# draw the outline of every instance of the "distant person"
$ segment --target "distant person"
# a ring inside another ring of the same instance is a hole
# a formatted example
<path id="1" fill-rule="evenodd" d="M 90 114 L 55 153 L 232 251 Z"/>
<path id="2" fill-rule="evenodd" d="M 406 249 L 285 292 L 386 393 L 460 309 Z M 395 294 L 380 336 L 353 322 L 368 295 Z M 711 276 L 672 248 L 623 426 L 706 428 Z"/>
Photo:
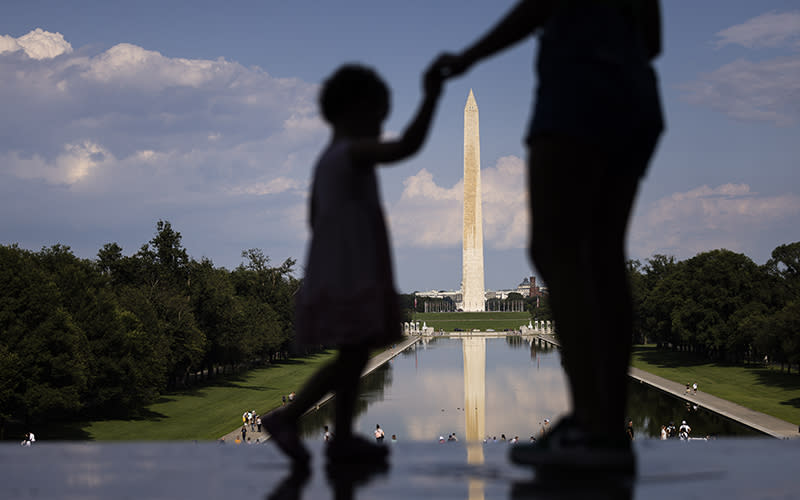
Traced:
<path id="1" fill-rule="evenodd" d="M 662 424 L 660 434 L 660 439 L 662 440 L 666 440 L 667 438 L 667 433 L 666 426 Z"/>
<path id="2" fill-rule="evenodd" d="M 385 436 L 384 430 L 379 427 L 381 426 L 376 424 L 376 428 L 374 432 L 374 435 L 377 443 L 379 444 L 383 443 Z"/>
<path id="3" fill-rule="evenodd" d="M 626 426 L 626 435 L 630 442 L 634 440 L 634 434 L 633 421 L 629 419 Z"/>
<path id="4" fill-rule="evenodd" d="M 691 427 L 687 424 L 686 420 L 682 421 L 681 425 L 678 430 L 679 436 L 681 440 L 688 440 L 690 432 L 691 432 Z"/>
<path id="5" fill-rule="evenodd" d="M 698 386 L 696 382 L 692 384 L 694 385 L 692 386 L 694 395 L 696 395 L 697 394 Z"/>
<path id="6" fill-rule="evenodd" d="M 397 443 L 397 438 L 396 434 L 393 434 L 391 437 L 391 442 L 393 443 Z"/>
<path id="7" fill-rule="evenodd" d="M 627 398 L 627 377 L 633 332 L 632 303 L 624 252 L 627 227 L 637 190 L 664 127 L 656 76 L 650 61 L 661 52 L 660 11 L 658 0 L 522 0 L 515 4 L 492 29 L 459 54 L 447 54 L 439 58 L 438 67 L 444 77 L 460 76 L 478 62 L 496 54 L 539 32 L 536 101 L 527 136 L 529 197 L 532 216 L 530 255 L 550 289 L 550 302 L 560 338 L 562 359 L 572 395 L 572 413 L 563 418 L 545 438 L 534 444 L 518 444 L 511 449 L 511 458 L 515 463 L 562 469 L 582 468 L 626 475 L 635 473 L 635 459 L 630 442 L 617 429 L 625 417 Z M 611 316 L 612 320 L 597 323 L 597 318 Z M 615 297 L 610 303 L 602 297 Z"/>
<path id="8" fill-rule="evenodd" d="M 414 118 L 398 139 L 382 139 L 382 127 L 390 108 L 389 89 L 373 70 L 360 65 L 344 65 L 323 83 L 319 100 L 323 118 L 332 126 L 332 137 L 316 163 L 310 202 L 311 240 L 303 283 L 296 299 L 296 338 L 300 343 L 338 345 L 339 356 L 313 374 L 290 404 L 265 416 L 262 422 L 277 444 L 295 463 L 307 464 L 311 457 L 298 436 L 297 419 L 330 390 L 335 391 L 335 437 L 325 449 L 330 463 L 375 463 L 386 459 L 388 448 L 353 435 L 353 419 L 360 378 L 372 349 L 383 347 L 401 339 L 401 317 L 394 282 L 389 242 L 377 185 L 376 166 L 406 159 L 418 151 L 426 138 L 442 86 L 438 72 L 428 71 L 424 78 L 424 96 Z"/>
<path id="9" fill-rule="evenodd" d="M 328 425 L 324 425 L 323 439 L 326 443 L 331 441 L 333 437 L 332 433 L 330 432 L 329 427 Z"/>

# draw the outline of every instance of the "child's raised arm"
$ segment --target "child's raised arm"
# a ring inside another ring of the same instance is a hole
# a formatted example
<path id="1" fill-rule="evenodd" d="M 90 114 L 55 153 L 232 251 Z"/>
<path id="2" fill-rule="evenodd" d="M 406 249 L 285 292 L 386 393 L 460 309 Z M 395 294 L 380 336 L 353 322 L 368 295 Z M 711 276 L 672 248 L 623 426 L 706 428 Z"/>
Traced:
<path id="1" fill-rule="evenodd" d="M 442 87 L 442 79 L 437 65 L 438 60 L 429 66 L 423 77 L 424 97 L 414 117 L 400 138 L 396 140 L 384 141 L 377 139 L 363 139 L 352 143 L 350 147 L 350 155 L 353 161 L 358 164 L 366 164 L 391 163 L 402 160 L 411 156 L 419 150 L 426 139 Z"/>

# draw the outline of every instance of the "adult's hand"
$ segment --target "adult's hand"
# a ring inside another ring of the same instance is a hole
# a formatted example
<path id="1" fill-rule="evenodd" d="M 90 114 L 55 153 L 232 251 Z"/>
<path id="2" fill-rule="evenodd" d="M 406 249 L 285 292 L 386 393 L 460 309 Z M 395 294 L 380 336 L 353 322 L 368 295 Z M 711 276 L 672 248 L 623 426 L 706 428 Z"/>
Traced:
<path id="1" fill-rule="evenodd" d="M 465 58 L 461 54 L 443 53 L 436 60 L 434 64 L 434 70 L 438 72 L 442 79 L 446 79 L 458 76 L 462 74 L 469 68 L 469 64 Z"/>

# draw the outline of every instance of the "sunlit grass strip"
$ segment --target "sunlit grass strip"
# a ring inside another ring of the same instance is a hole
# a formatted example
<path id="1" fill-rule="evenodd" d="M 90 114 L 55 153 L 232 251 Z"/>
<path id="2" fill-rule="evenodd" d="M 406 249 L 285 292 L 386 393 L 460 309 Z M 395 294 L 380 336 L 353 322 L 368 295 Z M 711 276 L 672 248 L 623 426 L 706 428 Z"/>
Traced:
<path id="1" fill-rule="evenodd" d="M 318 367 L 335 356 L 335 350 L 323 353 L 248 371 L 239 377 L 228 377 L 218 383 L 180 393 L 166 395 L 158 402 L 147 407 L 147 417 L 136 420 L 109 420 L 92 422 L 82 429 L 94 440 L 211 440 L 216 439 L 241 425 L 243 411 L 254 409 L 262 414 L 281 404 L 281 397 L 299 389 L 303 383 Z"/>
<path id="2" fill-rule="evenodd" d="M 448 332 L 452 332 L 457 328 L 463 330 L 470 330 L 477 329 L 483 331 L 490 329 L 497 331 L 510 330 L 515 330 L 530 320 L 529 314 L 525 312 L 458 312 L 454 313 L 419 313 L 415 315 L 415 320 L 437 330 L 442 329 Z"/>
<path id="3" fill-rule="evenodd" d="M 718 397 L 795 424 L 800 424 L 800 375 L 783 373 L 776 368 L 721 364 L 697 358 L 691 354 L 656 349 L 654 345 L 635 346 L 631 364 L 635 367 L 681 384 L 698 383 L 698 389 Z"/>

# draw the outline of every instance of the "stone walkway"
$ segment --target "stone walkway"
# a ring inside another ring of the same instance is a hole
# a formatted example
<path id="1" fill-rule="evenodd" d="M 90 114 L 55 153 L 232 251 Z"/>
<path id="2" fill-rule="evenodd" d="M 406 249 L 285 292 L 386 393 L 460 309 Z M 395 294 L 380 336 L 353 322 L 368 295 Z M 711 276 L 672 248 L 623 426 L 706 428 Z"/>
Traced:
<path id="1" fill-rule="evenodd" d="M 697 394 L 686 394 L 685 385 L 680 384 L 639 369 L 631 367 L 629 371 L 630 376 L 662 391 L 673 395 L 686 401 L 693 403 L 772 436 L 781 439 L 793 439 L 800 438 L 800 430 L 797 425 L 745 407 L 703 392 L 699 386 Z"/>
<path id="2" fill-rule="evenodd" d="M 138 499 L 169 500 L 177 498 L 204 499 L 281 499 L 356 498 L 360 500 L 397 500 L 434 498 L 438 500 L 493 499 L 514 500 L 530 499 L 653 500 L 710 500 L 797 499 L 800 495 L 796 458 L 800 455 L 800 440 L 780 440 L 768 438 L 691 441 L 645 439 L 634 442 L 639 472 L 633 481 L 615 481 L 608 477 L 582 477 L 576 473 L 557 477 L 539 476 L 530 468 L 515 466 L 508 461 L 508 444 L 439 443 L 404 441 L 391 445 L 390 468 L 366 465 L 356 468 L 331 469 L 327 464 L 323 440 L 306 441 L 312 457 L 310 474 L 298 474 L 277 447 L 220 445 L 209 442 L 38 442 L 30 448 L 0 442 L 0 497 L 10 500 L 75 499 Z"/>
<path id="3" fill-rule="evenodd" d="M 372 357 L 368 362 L 362 374 L 362 377 L 367 375 L 418 341 L 420 337 L 416 335 L 412 335 L 404 338 L 401 342 Z M 249 438 L 254 444 L 257 440 L 261 443 L 269 438 L 269 434 L 265 432 L 251 429 L 250 425 L 246 425 L 247 431 L 245 439 Z M 241 431 L 241 426 L 219 438 L 227 443 L 234 443 L 236 438 L 242 436 Z M 329 401 L 335 395 L 332 393 L 327 393 L 309 412 L 317 409 L 322 405 Z"/>

